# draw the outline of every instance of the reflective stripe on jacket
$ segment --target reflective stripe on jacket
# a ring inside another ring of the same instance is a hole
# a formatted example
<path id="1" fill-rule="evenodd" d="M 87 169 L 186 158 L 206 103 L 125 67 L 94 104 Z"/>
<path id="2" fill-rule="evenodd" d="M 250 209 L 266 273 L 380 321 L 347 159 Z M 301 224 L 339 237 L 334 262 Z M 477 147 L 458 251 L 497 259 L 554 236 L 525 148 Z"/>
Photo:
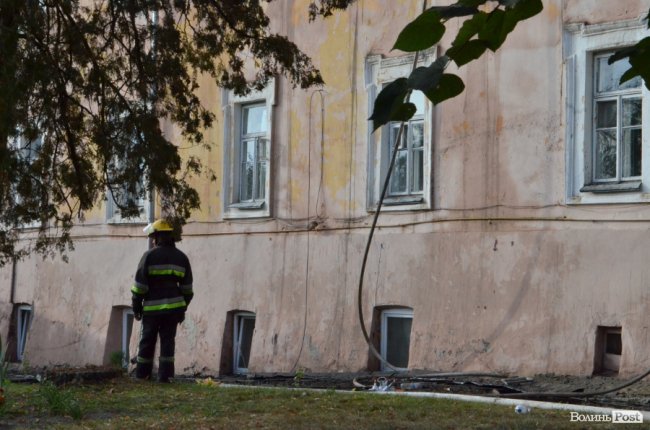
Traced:
<path id="1" fill-rule="evenodd" d="M 187 256 L 172 244 L 164 244 L 146 251 L 140 261 L 131 290 L 133 294 L 134 308 L 139 307 L 145 315 L 185 312 L 193 296 L 191 267 Z"/>

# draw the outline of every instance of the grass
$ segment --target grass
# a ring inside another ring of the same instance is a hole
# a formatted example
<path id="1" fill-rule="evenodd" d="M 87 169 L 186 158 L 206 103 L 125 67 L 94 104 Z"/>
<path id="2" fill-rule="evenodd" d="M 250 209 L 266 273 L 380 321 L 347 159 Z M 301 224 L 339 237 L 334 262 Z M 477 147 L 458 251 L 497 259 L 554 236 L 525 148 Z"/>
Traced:
<path id="1" fill-rule="evenodd" d="M 0 410 L 0 428 L 27 429 L 119 429 L 132 428 L 179 429 L 183 428 L 200 429 L 302 429 L 504 429 L 619 428 L 614 425 L 570 423 L 568 411 L 551 411 L 536 409 L 526 415 L 514 414 L 514 407 L 412 397 L 380 395 L 371 393 L 342 393 L 331 391 L 313 391 L 305 389 L 235 388 L 185 383 L 161 384 L 134 381 L 128 378 L 120 378 L 107 383 L 59 388 L 49 385 L 8 384 L 6 388 L 7 402 Z"/>
<path id="2" fill-rule="evenodd" d="M 47 409 L 51 415 L 60 416 L 68 416 L 76 420 L 80 420 L 84 414 L 78 401 L 70 390 L 64 390 L 60 389 L 50 382 L 46 382 L 39 386 L 39 393 L 45 403 Z"/>

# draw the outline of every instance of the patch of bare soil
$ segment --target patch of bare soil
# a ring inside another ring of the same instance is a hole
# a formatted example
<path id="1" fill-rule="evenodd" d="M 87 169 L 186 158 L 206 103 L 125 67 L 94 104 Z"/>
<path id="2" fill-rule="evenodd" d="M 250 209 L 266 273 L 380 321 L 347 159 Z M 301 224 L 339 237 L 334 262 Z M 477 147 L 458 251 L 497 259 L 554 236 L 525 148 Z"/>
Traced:
<path id="1" fill-rule="evenodd" d="M 18 383 L 24 382 L 27 383 L 50 381 L 56 385 L 91 383 L 100 383 L 124 375 L 124 369 L 108 366 L 89 366 L 80 367 L 58 366 L 35 369 L 31 369 L 24 371 L 10 371 L 8 377 L 10 381 Z"/>
<path id="2" fill-rule="evenodd" d="M 609 376 L 594 376 L 588 377 L 545 375 L 538 375 L 533 378 L 533 382 L 527 391 L 542 393 L 554 392 L 575 393 L 577 397 L 568 400 L 572 403 L 579 401 L 586 404 L 601 406 L 621 407 L 629 409 L 650 410 L 650 376 L 627 387 L 615 390 L 610 393 L 586 397 L 581 397 L 587 393 L 610 391 L 624 384 L 631 379 Z"/>

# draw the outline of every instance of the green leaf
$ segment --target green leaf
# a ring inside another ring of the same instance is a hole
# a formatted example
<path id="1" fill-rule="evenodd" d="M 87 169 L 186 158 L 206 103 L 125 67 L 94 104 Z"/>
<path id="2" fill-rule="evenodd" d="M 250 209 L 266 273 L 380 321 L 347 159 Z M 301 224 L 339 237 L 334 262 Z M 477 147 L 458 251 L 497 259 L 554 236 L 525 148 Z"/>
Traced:
<path id="1" fill-rule="evenodd" d="M 475 7 L 477 7 L 486 3 L 487 3 L 487 0 L 459 0 L 457 3 L 464 6 Z"/>
<path id="2" fill-rule="evenodd" d="M 490 50 L 495 51 L 501 46 L 507 36 L 508 33 L 503 31 L 504 23 L 504 19 L 506 14 L 503 10 L 495 9 L 489 15 L 484 25 L 478 33 L 478 39 L 485 41 Z"/>
<path id="3" fill-rule="evenodd" d="M 608 60 L 608 64 L 612 64 L 616 62 L 627 58 L 631 66 L 621 77 L 620 82 L 621 84 L 639 75 L 644 81 L 646 88 L 650 89 L 650 37 L 646 37 L 633 46 L 624 48 L 611 55 Z"/>
<path id="4" fill-rule="evenodd" d="M 390 121 L 407 121 L 413 117 L 417 110 L 415 104 L 408 102 L 410 103 L 403 103 L 396 108 L 391 114 Z"/>
<path id="5" fill-rule="evenodd" d="M 608 62 L 609 66 L 610 65 L 622 59 L 630 57 L 635 51 L 636 47 L 632 46 L 633 47 L 627 47 L 617 51 L 609 57 Z"/>
<path id="6" fill-rule="evenodd" d="M 408 91 L 407 78 L 399 78 L 384 87 L 375 100 L 372 116 L 368 119 L 373 121 L 373 132 L 380 127 L 392 120 L 393 120 L 393 113 L 400 110 L 401 106 L 404 105 L 404 99 Z"/>
<path id="7" fill-rule="evenodd" d="M 640 41 L 635 45 L 631 47 L 632 51 L 630 55 L 630 63 L 642 65 L 641 64 L 650 62 L 650 58 L 647 57 L 650 53 L 650 37 L 646 37 Z"/>
<path id="8" fill-rule="evenodd" d="M 461 78 L 454 74 L 443 74 L 439 80 L 437 87 L 429 91 L 425 92 L 425 94 L 430 101 L 435 104 L 438 104 L 445 100 L 452 98 L 460 94 L 464 90 L 465 86 Z"/>
<path id="9" fill-rule="evenodd" d="M 542 0 L 519 0 L 512 10 L 514 10 L 517 14 L 518 20 L 521 21 L 525 20 L 534 16 L 541 12 L 543 8 Z"/>
<path id="10" fill-rule="evenodd" d="M 634 67 L 630 67 L 621 77 L 619 83 L 622 84 L 640 75 L 639 70 L 638 70 Z"/>
<path id="11" fill-rule="evenodd" d="M 478 8 L 475 6 L 469 6 L 458 3 L 447 6 L 435 6 L 428 9 L 437 12 L 441 19 L 447 19 L 456 17 L 460 17 L 474 14 L 478 12 Z"/>
<path id="12" fill-rule="evenodd" d="M 472 61 L 480 57 L 484 53 L 487 48 L 486 42 L 479 40 L 471 40 L 460 46 L 454 46 L 446 51 L 446 55 L 450 57 L 459 67 Z"/>
<path id="13" fill-rule="evenodd" d="M 457 46 L 462 45 L 466 43 L 482 29 L 486 22 L 488 17 L 488 14 L 484 12 L 479 12 L 469 19 L 464 22 L 459 31 L 455 39 L 452 43 L 452 46 Z"/>
<path id="14" fill-rule="evenodd" d="M 490 13 L 486 22 L 479 32 L 478 37 L 486 42 L 488 48 L 494 52 L 500 48 L 505 41 L 507 37 L 516 27 L 519 22 L 537 14 L 544 8 L 540 0 L 513 0 L 511 1 L 501 1 L 500 3 L 506 5 L 506 10 L 496 9 Z"/>
<path id="15" fill-rule="evenodd" d="M 508 34 L 513 31 L 516 27 L 519 21 L 519 14 L 513 9 L 507 9 L 503 12 L 505 13 L 502 27 L 501 31 L 503 35 L 504 41 Z"/>
<path id="16" fill-rule="evenodd" d="M 435 60 L 429 67 L 418 67 L 412 72 L 408 79 L 408 88 L 419 90 L 426 93 L 428 91 L 434 88 L 438 85 L 439 80 L 442 75 L 445 68 L 449 62 L 449 57 L 443 55 Z"/>
<path id="17" fill-rule="evenodd" d="M 392 49 L 398 49 L 407 52 L 414 52 L 426 49 L 437 43 L 441 38 L 445 31 L 445 27 L 441 21 L 440 15 L 434 10 L 429 9 L 424 12 L 414 20 L 407 25 L 400 33 Z"/>

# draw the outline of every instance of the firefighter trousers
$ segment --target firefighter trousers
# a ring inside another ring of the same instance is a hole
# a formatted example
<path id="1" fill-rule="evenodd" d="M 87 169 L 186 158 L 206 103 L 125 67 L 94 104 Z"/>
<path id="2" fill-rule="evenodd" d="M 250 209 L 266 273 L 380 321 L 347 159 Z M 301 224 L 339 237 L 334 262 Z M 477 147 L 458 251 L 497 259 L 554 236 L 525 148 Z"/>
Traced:
<path id="1" fill-rule="evenodd" d="M 142 327 L 137 360 L 136 373 L 136 378 L 141 379 L 147 379 L 151 378 L 155 348 L 158 336 L 160 339 L 160 353 L 158 371 L 158 380 L 162 382 L 168 382 L 170 378 L 174 376 L 175 337 L 182 314 L 165 314 L 161 315 L 143 316 L 142 321 Z"/>

